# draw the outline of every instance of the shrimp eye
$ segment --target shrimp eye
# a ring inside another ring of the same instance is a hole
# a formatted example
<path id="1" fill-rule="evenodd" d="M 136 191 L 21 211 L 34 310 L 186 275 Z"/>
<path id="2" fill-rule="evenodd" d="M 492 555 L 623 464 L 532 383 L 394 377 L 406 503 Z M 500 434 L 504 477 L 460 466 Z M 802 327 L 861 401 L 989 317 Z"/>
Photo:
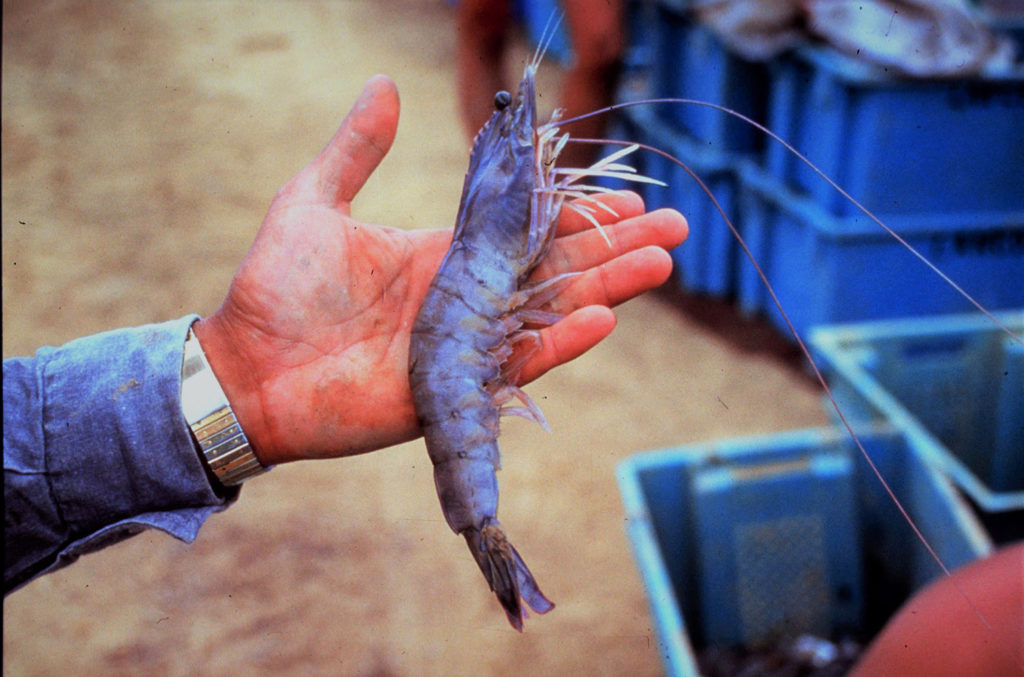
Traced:
<path id="1" fill-rule="evenodd" d="M 494 105 L 496 109 L 500 111 L 505 109 L 511 102 L 511 96 L 509 92 L 503 90 L 496 93 L 494 99 Z"/>

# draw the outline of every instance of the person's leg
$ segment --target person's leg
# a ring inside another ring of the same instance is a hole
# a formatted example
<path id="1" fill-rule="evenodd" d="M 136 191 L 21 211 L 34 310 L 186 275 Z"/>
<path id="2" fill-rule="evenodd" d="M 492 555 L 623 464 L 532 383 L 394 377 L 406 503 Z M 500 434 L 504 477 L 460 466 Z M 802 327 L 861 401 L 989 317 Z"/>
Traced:
<path id="1" fill-rule="evenodd" d="M 624 11 L 622 0 L 563 0 L 567 25 L 575 57 L 573 67 L 567 72 L 562 93 L 562 104 L 567 118 L 594 110 L 611 104 L 625 44 Z M 564 151 L 559 164 L 563 166 L 583 166 L 595 156 L 597 146 L 570 143 Z M 602 117 L 594 117 L 574 124 L 565 130 L 573 136 L 583 138 L 597 138 L 604 132 L 604 121 Z"/>
<path id="2" fill-rule="evenodd" d="M 503 88 L 503 59 L 510 20 L 510 0 L 459 0 L 457 20 L 457 84 L 461 118 L 468 136 L 471 140 L 493 112 L 494 93 Z"/>

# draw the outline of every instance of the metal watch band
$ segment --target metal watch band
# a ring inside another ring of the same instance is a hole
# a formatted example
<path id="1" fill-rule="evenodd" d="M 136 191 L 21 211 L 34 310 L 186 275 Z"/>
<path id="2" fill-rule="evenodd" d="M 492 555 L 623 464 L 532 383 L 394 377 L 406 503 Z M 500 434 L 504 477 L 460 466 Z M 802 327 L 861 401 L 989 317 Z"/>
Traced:
<path id="1" fill-rule="evenodd" d="M 255 455 L 222 390 L 191 327 L 183 350 L 181 404 L 186 419 L 212 472 L 223 485 L 229 487 L 237 485 L 267 470 Z"/>

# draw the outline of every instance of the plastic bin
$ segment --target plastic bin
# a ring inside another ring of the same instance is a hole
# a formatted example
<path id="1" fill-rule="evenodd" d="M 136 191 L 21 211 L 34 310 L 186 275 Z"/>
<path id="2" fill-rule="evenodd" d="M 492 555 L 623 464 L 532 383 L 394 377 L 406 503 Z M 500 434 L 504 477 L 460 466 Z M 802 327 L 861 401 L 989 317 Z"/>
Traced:
<path id="1" fill-rule="evenodd" d="M 640 191 L 648 208 L 673 207 L 685 215 L 689 224 L 689 236 L 685 243 L 671 252 L 675 266 L 673 274 L 676 282 L 687 291 L 727 298 L 735 294 L 738 278 L 736 267 L 738 246 L 715 205 L 697 182 L 687 171 L 660 155 L 641 149 L 635 155 L 635 165 L 640 173 L 666 182 L 666 187 L 639 184 L 615 186 Z M 621 111 L 621 125 L 615 129 L 623 140 L 643 142 L 675 156 L 700 178 L 715 197 L 722 209 L 739 229 L 741 223 L 736 208 L 739 188 L 736 156 L 712 150 L 658 118 L 650 108 L 634 107 Z"/>
<path id="2" fill-rule="evenodd" d="M 1017 336 L 1015 340 L 989 319 L 979 314 L 950 316 L 818 328 L 812 333 L 811 343 L 829 377 L 833 393 L 848 419 L 856 423 L 883 420 L 893 423 L 913 439 L 928 460 L 943 471 L 985 512 L 1017 511 L 1017 537 L 1024 537 L 1024 347 L 1016 341 L 1024 340 L 1024 309 L 997 314 L 998 320 Z"/>
<path id="3" fill-rule="evenodd" d="M 1024 72 L 1015 72 L 1004 77 L 951 80 L 915 80 L 894 78 L 873 67 L 827 49 L 806 47 L 774 62 L 767 125 L 809 157 L 826 174 L 883 219 L 896 215 L 958 215 L 964 222 L 1003 220 L 1021 224 L 1024 206 Z M 771 142 L 766 149 L 766 168 L 786 183 L 815 197 L 829 213 L 845 217 L 858 211 L 780 144 Z"/>
<path id="4" fill-rule="evenodd" d="M 941 573 L 844 434 L 834 429 L 810 429 L 776 435 L 693 445 L 636 455 L 620 464 L 617 474 L 627 515 L 627 530 L 646 589 L 667 672 L 671 675 L 697 675 L 697 653 L 704 648 L 738 643 L 746 645 L 812 632 L 824 636 L 846 632 L 867 641 L 909 594 Z M 992 544 L 946 478 L 928 466 L 915 448 L 890 427 L 862 431 L 862 443 L 946 565 L 954 569 L 990 552 Z"/>
<path id="5" fill-rule="evenodd" d="M 660 98 L 672 97 L 696 99 L 728 107 L 762 122 L 766 116 L 770 79 L 767 64 L 745 60 L 732 51 L 708 28 L 690 20 L 684 8 L 672 6 L 686 3 L 668 3 L 663 0 L 648 14 L 651 24 L 648 29 L 653 51 L 652 72 L 653 89 L 652 96 Z M 658 104 L 657 109 L 660 116 L 694 137 L 695 141 L 711 150 L 759 155 L 765 144 L 765 137 L 759 130 L 719 110 L 697 104 Z"/>
<path id="6" fill-rule="evenodd" d="M 778 180 L 751 163 L 742 163 L 739 170 L 742 188 L 740 199 L 744 238 L 770 281 L 797 330 L 802 333 L 818 325 L 971 311 L 973 306 L 867 216 L 836 217 L 811 198 L 797 196 Z M 887 224 L 989 310 L 1024 307 L 1024 213 L 1017 220 L 969 218 L 953 215 L 891 217 Z M 739 306 L 746 312 L 763 312 L 785 332 L 785 323 L 751 265 L 740 265 Z"/>
<path id="7" fill-rule="evenodd" d="M 654 54 L 654 48 L 651 38 L 651 32 L 656 9 L 651 0 L 626 0 L 625 5 L 626 39 L 626 47 L 623 56 L 623 76 L 627 78 L 640 76 L 647 77 L 652 69 Z M 644 98 L 650 98 L 651 94 L 645 90 Z"/>

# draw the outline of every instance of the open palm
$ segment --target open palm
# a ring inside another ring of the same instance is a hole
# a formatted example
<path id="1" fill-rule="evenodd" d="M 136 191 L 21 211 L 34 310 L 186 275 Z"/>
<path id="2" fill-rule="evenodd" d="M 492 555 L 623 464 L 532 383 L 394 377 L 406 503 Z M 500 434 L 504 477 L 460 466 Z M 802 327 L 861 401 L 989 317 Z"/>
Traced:
<path id="1" fill-rule="evenodd" d="M 321 154 L 278 193 L 251 249 L 235 277 L 221 309 L 195 327 L 207 355 L 261 461 L 267 465 L 300 459 L 350 455 L 389 446 L 420 435 L 407 376 L 410 330 L 424 295 L 451 241 L 451 230 L 407 231 L 362 223 L 352 218 L 348 206 L 389 149 L 397 127 L 399 104 L 395 86 L 386 76 L 373 77 L 340 128 Z M 611 331 L 615 319 L 608 307 L 662 283 L 672 269 L 665 249 L 681 242 L 687 232 L 683 218 L 671 210 L 644 214 L 642 203 L 636 195 L 616 194 L 605 198 L 619 216 L 603 215 L 613 246 L 609 247 L 581 216 L 567 210 L 560 222 L 558 238 L 535 276 L 541 279 L 566 271 L 586 271 L 550 305 L 568 316 L 542 332 L 543 347 L 522 370 L 523 383 L 586 351 Z"/>

